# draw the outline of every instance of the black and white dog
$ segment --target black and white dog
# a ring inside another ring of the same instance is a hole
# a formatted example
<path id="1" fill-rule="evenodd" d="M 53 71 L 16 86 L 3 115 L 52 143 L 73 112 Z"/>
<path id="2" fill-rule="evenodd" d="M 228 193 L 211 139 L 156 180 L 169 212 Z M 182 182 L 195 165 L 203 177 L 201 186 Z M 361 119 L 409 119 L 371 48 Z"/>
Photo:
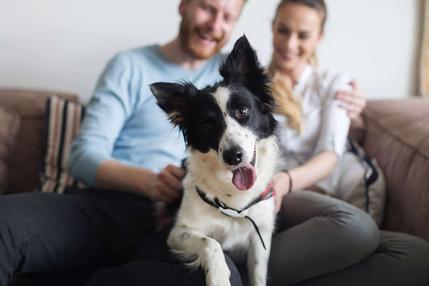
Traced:
<path id="1" fill-rule="evenodd" d="M 170 248 L 192 266 L 201 267 L 205 270 L 207 285 L 229 286 L 230 271 L 225 261 L 223 250 L 235 257 L 244 250 L 247 254 L 247 263 L 251 285 L 265 285 L 272 231 L 274 227 L 274 206 L 270 181 L 275 171 L 278 154 L 274 132 L 276 124 L 272 114 L 274 103 L 271 93 L 269 77 L 260 65 L 256 54 L 244 35 L 235 44 L 233 49 L 220 69 L 223 80 L 215 85 L 202 89 L 198 89 L 190 83 L 153 83 L 150 89 L 157 99 L 157 103 L 169 116 L 171 122 L 180 127 L 190 152 L 190 156 L 187 161 L 187 173 L 183 181 L 184 195 L 174 226 L 168 238 L 168 244 Z"/>

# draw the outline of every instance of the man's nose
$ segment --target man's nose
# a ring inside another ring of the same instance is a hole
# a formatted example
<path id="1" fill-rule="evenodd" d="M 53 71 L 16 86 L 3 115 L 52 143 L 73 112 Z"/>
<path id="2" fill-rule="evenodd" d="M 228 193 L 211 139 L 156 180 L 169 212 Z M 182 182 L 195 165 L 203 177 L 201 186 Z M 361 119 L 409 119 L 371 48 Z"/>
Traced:
<path id="1" fill-rule="evenodd" d="M 218 12 L 214 13 L 213 13 L 210 19 L 209 24 L 210 30 L 215 32 L 218 33 L 222 30 L 224 22 L 223 18 L 222 13 Z"/>

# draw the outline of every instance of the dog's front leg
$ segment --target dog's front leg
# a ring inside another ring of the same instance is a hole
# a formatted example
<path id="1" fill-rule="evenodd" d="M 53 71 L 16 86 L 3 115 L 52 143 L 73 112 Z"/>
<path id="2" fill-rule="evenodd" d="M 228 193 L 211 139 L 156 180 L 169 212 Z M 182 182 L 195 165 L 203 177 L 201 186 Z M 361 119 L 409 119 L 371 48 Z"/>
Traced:
<path id="1" fill-rule="evenodd" d="M 261 231 L 261 235 L 265 244 L 266 248 L 265 250 L 259 237 L 256 233 L 251 235 L 250 244 L 247 262 L 247 266 L 248 268 L 250 285 L 257 286 L 265 286 L 266 284 L 268 263 L 270 251 L 271 243 L 271 238 L 272 232 L 267 232 Z"/>
<path id="2" fill-rule="evenodd" d="M 196 268 L 201 266 L 204 271 L 207 286 L 230 286 L 229 276 L 230 278 L 230 271 L 226 263 L 224 255 L 220 244 L 215 240 L 191 229 L 185 226 L 175 226 L 169 236 L 168 243 L 169 247 L 182 258 L 191 266 Z"/>

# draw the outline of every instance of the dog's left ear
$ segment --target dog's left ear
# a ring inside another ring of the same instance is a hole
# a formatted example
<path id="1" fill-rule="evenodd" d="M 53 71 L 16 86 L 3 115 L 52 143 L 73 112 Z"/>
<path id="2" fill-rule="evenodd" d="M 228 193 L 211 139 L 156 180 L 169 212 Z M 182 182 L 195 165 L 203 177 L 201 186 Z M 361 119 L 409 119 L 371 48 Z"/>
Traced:
<path id="1" fill-rule="evenodd" d="M 220 73 L 224 79 L 227 83 L 233 80 L 242 79 L 246 76 L 253 75 L 259 75 L 264 73 L 264 69 L 260 65 L 256 52 L 254 51 L 245 35 L 243 35 L 236 41 L 232 50 L 223 64 L 220 69 Z"/>
<path id="2" fill-rule="evenodd" d="M 263 66 L 259 62 L 256 52 L 251 46 L 245 35 L 242 35 L 236 42 L 231 52 L 219 70 L 226 84 L 229 84 L 234 82 L 238 82 L 242 84 L 257 96 L 269 110 L 273 105 L 273 100 L 270 87 L 270 79 Z"/>
<path id="3" fill-rule="evenodd" d="M 165 111 L 168 115 L 171 122 L 175 125 L 181 125 L 184 121 L 188 112 L 188 101 L 190 96 L 195 93 L 196 88 L 190 83 L 186 83 L 182 84 L 174 83 L 158 82 L 150 85 L 150 89 L 154 96 L 156 97 L 158 106 Z"/>

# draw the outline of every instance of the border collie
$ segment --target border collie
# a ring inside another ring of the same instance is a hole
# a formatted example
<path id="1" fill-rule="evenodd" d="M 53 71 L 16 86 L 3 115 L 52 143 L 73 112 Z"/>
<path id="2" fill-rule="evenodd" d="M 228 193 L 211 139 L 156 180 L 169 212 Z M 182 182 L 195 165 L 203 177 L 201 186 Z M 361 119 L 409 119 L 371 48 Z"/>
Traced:
<path id="1" fill-rule="evenodd" d="M 225 261 L 223 250 L 234 258 L 241 258 L 244 251 L 247 255 L 247 265 L 251 285 L 265 285 L 271 238 L 274 226 L 274 206 L 270 182 L 275 170 L 278 151 L 274 134 L 276 122 L 272 114 L 274 102 L 270 89 L 269 78 L 261 66 L 255 52 L 244 35 L 235 44 L 233 49 L 219 70 L 223 80 L 213 86 L 198 89 L 190 83 L 155 83 L 150 86 L 159 106 L 167 113 L 171 122 L 179 127 L 183 133 L 190 155 L 186 163 L 187 173 L 183 181 L 184 194 L 174 226 L 169 235 L 168 242 L 169 247 L 191 266 L 204 268 L 207 285 L 230 286 L 230 272 Z"/>

